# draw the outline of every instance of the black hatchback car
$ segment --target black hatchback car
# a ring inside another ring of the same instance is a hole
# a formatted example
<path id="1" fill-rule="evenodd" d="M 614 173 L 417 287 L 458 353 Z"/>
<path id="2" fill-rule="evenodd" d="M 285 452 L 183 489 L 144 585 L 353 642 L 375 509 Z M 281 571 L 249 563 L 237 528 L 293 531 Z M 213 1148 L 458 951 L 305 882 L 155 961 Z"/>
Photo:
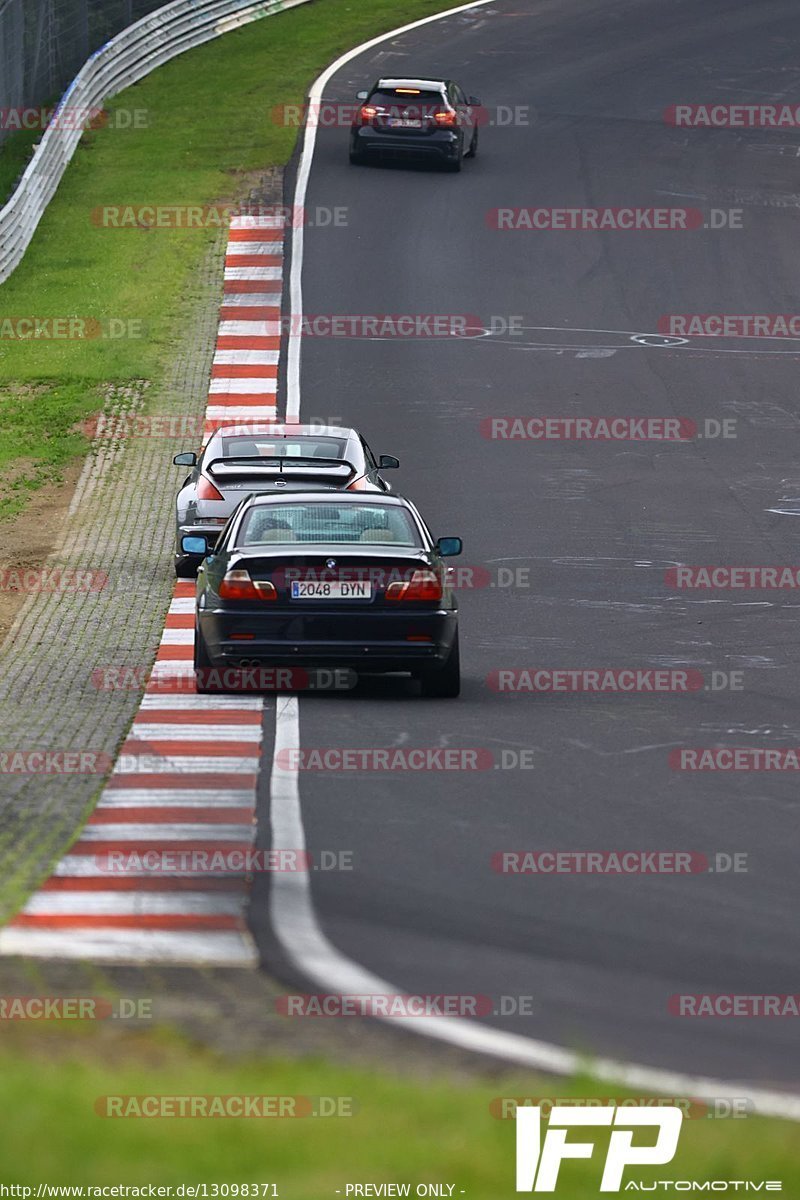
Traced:
<path id="1" fill-rule="evenodd" d="M 216 545 L 198 571 L 194 661 L 199 691 L 218 690 L 229 673 L 222 668 L 283 667 L 320 668 L 343 667 L 366 673 L 409 672 L 420 680 L 424 696 L 456 697 L 460 690 L 460 673 L 456 599 L 449 583 L 444 558 L 461 553 L 461 538 L 433 538 L 413 504 L 405 498 L 368 493 L 298 492 L 282 495 L 254 495 L 241 502 Z M 182 548 L 187 555 L 206 551 L 204 538 L 185 535 Z"/>
<path id="2" fill-rule="evenodd" d="M 350 163 L 361 163 L 385 155 L 436 159 L 452 171 L 460 171 L 463 157 L 474 157 L 477 151 L 480 101 L 474 96 L 468 97 L 453 80 L 382 78 L 368 91 L 359 92 L 356 98 L 362 102 L 355 115 L 350 134 Z"/>

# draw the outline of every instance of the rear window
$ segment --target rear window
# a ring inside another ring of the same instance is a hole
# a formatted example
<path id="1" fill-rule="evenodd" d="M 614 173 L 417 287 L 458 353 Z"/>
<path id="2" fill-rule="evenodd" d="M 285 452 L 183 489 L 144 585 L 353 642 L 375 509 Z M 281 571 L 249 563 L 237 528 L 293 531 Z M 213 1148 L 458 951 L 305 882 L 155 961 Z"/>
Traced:
<path id="1" fill-rule="evenodd" d="M 415 524 L 405 509 L 393 505 L 341 503 L 287 503 L 253 507 L 245 516 L 238 538 L 240 547 L 274 542 L 293 544 L 316 542 L 331 544 L 349 544 L 353 545 L 382 544 L 419 548 L 422 544 Z"/>
<path id="2" fill-rule="evenodd" d="M 218 448 L 213 457 L 235 458 L 248 457 L 310 457 L 334 459 L 343 459 L 345 454 L 346 440 L 330 437 L 275 438 L 268 435 L 238 435 L 231 437 L 223 437 L 221 453 Z"/>
<path id="3" fill-rule="evenodd" d="M 407 92 L 400 92 L 394 89 L 388 89 L 375 92 L 369 97 L 368 104 L 386 110 L 387 115 L 401 115 L 413 117 L 420 117 L 429 116 L 439 109 L 446 106 L 445 98 L 442 93 L 430 91 L 421 91 L 411 94 Z"/>

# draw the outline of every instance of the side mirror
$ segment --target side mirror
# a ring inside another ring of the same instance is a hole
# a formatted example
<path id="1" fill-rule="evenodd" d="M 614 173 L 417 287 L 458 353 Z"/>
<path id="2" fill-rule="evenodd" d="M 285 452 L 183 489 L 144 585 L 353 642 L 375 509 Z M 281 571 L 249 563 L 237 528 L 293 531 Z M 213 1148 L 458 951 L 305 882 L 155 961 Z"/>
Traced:
<path id="1" fill-rule="evenodd" d="M 361 90 L 356 93 L 356 99 L 360 101 L 364 101 L 368 99 L 369 92 L 365 90 Z"/>
<path id="2" fill-rule="evenodd" d="M 481 103 L 480 99 L 474 96 L 468 96 L 468 105 L 473 106 L 480 107 Z"/>
<path id="3" fill-rule="evenodd" d="M 390 469 L 399 468 L 400 464 L 399 459 L 394 456 L 386 454 L 381 454 L 379 460 L 379 469 Z"/>
<path id="4" fill-rule="evenodd" d="M 208 543 L 206 538 L 202 536 L 186 535 L 181 538 L 181 549 L 186 554 L 204 557 L 208 554 Z"/>
<path id="5" fill-rule="evenodd" d="M 435 548 L 441 557 L 459 556 L 462 552 L 463 544 L 461 537 L 444 537 L 438 539 L 435 545 Z"/>
<path id="6" fill-rule="evenodd" d="M 182 452 L 173 457 L 173 461 L 174 465 L 183 466 L 195 466 L 197 463 L 197 455 L 192 452 Z"/>

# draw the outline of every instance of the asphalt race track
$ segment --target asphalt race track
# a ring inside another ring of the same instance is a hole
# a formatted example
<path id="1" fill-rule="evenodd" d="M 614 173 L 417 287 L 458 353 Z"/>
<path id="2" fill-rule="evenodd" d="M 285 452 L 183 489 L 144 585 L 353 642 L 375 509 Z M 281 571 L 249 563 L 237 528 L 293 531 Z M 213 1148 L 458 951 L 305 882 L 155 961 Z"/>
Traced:
<path id="1" fill-rule="evenodd" d="M 533 997 L 528 1015 L 483 1017 L 491 1025 L 573 1049 L 717 1078 L 790 1088 L 800 1083 L 791 1019 L 684 1019 L 669 1013 L 669 997 L 677 994 L 798 992 L 800 879 L 796 867 L 797 776 L 793 771 L 695 772 L 670 769 L 669 753 L 684 746 L 800 747 L 797 677 L 799 596 L 792 590 L 678 590 L 664 579 L 675 564 L 783 565 L 798 561 L 800 344 L 786 339 L 693 337 L 677 347 L 641 343 L 669 313 L 791 313 L 797 310 L 798 139 L 795 130 L 670 128 L 661 115 L 673 103 L 797 100 L 800 11 L 788 0 L 626 0 L 501 0 L 386 41 L 347 64 L 325 89 L 326 99 L 348 102 L 380 74 L 454 77 L 488 108 L 528 106 L 530 121 L 482 128 L 478 157 L 457 176 L 415 166 L 349 166 L 346 129 L 320 129 L 307 196 L 308 209 L 344 206 L 347 225 L 306 228 L 303 282 L 306 314 L 477 314 L 483 319 L 521 317 L 522 333 L 469 338 L 304 338 L 301 418 L 338 419 L 361 429 L 375 450 L 401 457 L 392 485 L 415 500 L 436 534 L 464 537 L 464 559 L 494 584 L 461 592 L 462 691 L 459 701 L 422 701 L 411 682 L 364 681 L 354 693 L 300 699 L 302 747 L 446 747 L 533 752 L 534 769 L 299 773 L 308 849 L 350 849 L 355 869 L 313 875 L 316 917 L 335 948 L 404 991 Z M 485 681 L 497 669 L 626 667 L 741 672 L 741 688 L 660 694 L 498 694 Z M 497 230 L 486 221 L 491 209 L 517 206 L 676 206 L 739 211 L 741 228 L 609 232 Z M 492 853 L 514 850 L 687 851 L 746 855 L 747 871 L 682 875 L 508 875 L 491 869 Z M 731 419 L 733 436 L 682 441 L 489 440 L 480 422 L 502 416 L 689 418 L 699 425 Z M 267 844 L 275 705 L 268 705 L 259 798 L 260 837 Z M 264 878 L 254 890 L 250 920 L 265 961 L 276 963 Z"/>

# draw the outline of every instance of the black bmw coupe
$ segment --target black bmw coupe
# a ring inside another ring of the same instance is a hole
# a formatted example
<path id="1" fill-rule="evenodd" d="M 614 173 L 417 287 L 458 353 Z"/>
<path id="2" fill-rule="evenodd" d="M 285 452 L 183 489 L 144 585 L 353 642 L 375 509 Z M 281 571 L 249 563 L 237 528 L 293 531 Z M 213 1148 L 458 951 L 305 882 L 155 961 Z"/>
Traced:
<path id="1" fill-rule="evenodd" d="M 448 581 L 445 558 L 462 553 L 460 537 L 434 539 L 412 502 L 402 497 L 364 493 L 298 492 L 280 495 L 251 495 L 239 505 L 212 551 L 201 536 L 183 536 L 183 553 L 206 555 L 198 573 L 194 661 L 199 691 L 220 690 L 219 675 L 213 668 L 295 666 L 309 668 L 347 667 L 359 673 L 409 672 L 420 680 L 423 696 L 456 697 L 460 689 L 457 602 Z"/>

